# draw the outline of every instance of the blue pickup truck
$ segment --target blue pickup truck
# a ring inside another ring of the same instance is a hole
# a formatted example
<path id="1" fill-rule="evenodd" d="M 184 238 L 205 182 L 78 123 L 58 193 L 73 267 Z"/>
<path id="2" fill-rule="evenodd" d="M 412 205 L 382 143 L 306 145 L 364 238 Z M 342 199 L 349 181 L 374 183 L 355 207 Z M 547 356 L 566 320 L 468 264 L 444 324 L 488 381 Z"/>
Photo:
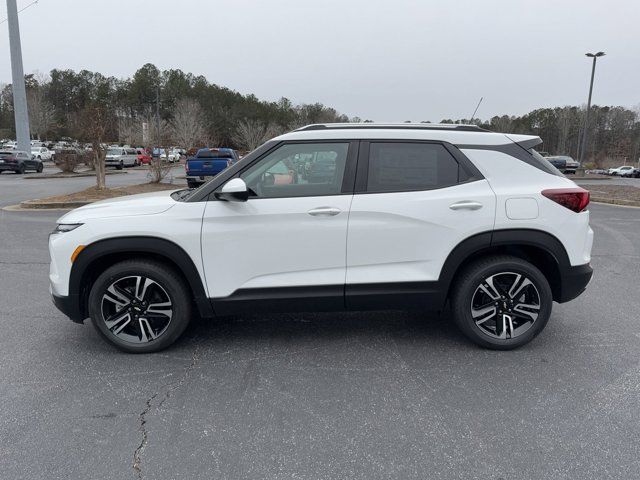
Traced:
<path id="1" fill-rule="evenodd" d="M 209 178 L 216 175 L 240 159 L 235 149 L 224 148 L 203 148 L 198 150 L 195 156 L 188 158 L 185 165 L 188 188 L 196 188 Z"/>

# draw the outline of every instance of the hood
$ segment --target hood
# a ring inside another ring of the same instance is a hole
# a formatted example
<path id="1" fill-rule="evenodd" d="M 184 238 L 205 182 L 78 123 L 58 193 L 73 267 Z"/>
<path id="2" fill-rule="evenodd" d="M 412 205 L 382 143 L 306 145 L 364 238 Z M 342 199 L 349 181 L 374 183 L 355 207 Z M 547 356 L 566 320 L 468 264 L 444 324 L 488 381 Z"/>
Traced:
<path id="1" fill-rule="evenodd" d="M 86 220 L 94 218 L 104 218 L 126 216 L 147 215 L 158 214 L 166 211 L 177 203 L 170 195 L 175 191 L 180 189 L 170 190 L 119 197 L 111 199 L 98 201 L 76 209 L 64 215 L 58 219 L 58 223 L 80 223 Z"/>

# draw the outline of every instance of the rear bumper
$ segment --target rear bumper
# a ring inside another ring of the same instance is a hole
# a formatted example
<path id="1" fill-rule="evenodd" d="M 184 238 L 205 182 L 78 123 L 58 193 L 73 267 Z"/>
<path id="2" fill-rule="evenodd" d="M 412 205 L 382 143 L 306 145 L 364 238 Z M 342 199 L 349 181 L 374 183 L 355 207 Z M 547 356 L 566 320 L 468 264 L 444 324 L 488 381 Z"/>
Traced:
<path id="1" fill-rule="evenodd" d="M 80 308 L 80 299 L 78 295 L 58 296 L 52 293 L 52 299 L 54 304 L 61 312 L 67 316 L 74 322 L 79 323 L 83 323 L 85 317 L 84 316 Z"/>
<path id="2" fill-rule="evenodd" d="M 575 266 L 564 269 L 561 273 L 561 281 L 560 296 L 555 300 L 559 303 L 567 302 L 576 298 L 584 292 L 592 278 L 593 270 L 589 263 L 584 265 Z"/>

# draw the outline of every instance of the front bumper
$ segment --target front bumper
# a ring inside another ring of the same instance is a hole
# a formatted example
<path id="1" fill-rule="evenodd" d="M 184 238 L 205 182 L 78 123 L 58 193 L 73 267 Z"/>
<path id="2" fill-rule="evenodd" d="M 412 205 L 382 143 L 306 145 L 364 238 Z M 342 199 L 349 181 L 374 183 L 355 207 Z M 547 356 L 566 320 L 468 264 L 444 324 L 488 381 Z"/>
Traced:
<path id="1" fill-rule="evenodd" d="M 60 296 L 51 293 L 52 299 L 54 304 L 61 312 L 67 316 L 74 322 L 79 323 L 83 323 L 85 318 L 80 307 L 80 295 Z"/>
<path id="2" fill-rule="evenodd" d="M 592 278 L 593 270 L 589 263 L 584 265 L 575 266 L 564 269 L 561 274 L 560 296 L 555 300 L 559 303 L 567 302 L 576 298 L 585 291 Z"/>

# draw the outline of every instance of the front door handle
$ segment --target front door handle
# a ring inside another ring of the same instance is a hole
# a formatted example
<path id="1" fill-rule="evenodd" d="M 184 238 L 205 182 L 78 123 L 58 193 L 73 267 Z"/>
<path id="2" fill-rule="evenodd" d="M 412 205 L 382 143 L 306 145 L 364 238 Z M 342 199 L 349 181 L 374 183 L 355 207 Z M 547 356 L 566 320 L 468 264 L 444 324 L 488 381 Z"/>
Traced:
<path id="1" fill-rule="evenodd" d="M 450 205 L 450 207 L 449 208 L 453 210 L 461 210 L 465 209 L 470 210 L 477 210 L 483 207 L 482 203 L 471 201 L 460 201 Z"/>
<path id="2" fill-rule="evenodd" d="M 333 216 L 337 215 L 342 212 L 339 208 L 333 207 L 319 207 L 310 210 L 307 212 L 309 215 L 316 216 Z"/>

